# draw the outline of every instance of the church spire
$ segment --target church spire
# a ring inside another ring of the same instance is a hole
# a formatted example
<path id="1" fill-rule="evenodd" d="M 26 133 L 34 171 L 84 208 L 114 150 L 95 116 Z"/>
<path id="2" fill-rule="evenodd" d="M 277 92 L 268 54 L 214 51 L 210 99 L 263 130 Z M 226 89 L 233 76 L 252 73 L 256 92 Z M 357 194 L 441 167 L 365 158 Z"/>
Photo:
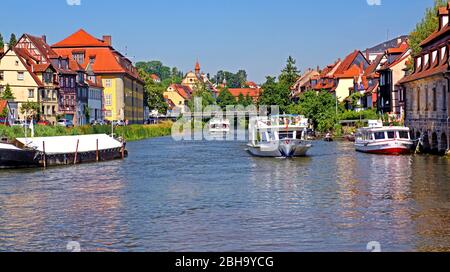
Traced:
<path id="1" fill-rule="evenodd" d="M 198 76 L 199 75 L 201 70 L 200 65 L 198 61 L 199 60 L 197 60 L 195 68 L 195 72 Z"/>

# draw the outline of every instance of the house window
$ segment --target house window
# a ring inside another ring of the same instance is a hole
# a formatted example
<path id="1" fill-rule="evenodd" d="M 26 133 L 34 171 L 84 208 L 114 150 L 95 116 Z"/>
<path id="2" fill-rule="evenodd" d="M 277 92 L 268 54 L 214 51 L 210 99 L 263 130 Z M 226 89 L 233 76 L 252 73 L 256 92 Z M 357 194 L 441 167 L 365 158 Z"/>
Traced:
<path id="1" fill-rule="evenodd" d="M 429 111 L 428 110 L 429 96 L 428 91 L 429 93 L 428 88 L 426 88 L 425 91 L 425 111 Z"/>
<path id="2" fill-rule="evenodd" d="M 19 61 L 16 60 L 15 62 L 15 66 L 19 66 Z"/>
<path id="3" fill-rule="evenodd" d="M 4 87 L 2 86 L 0 86 L 0 93 L 1 95 L 4 91 Z"/>
<path id="4" fill-rule="evenodd" d="M 105 86 L 108 87 L 112 87 L 112 83 L 111 79 L 106 79 L 105 82 Z"/>
<path id="5" fill-rule="evenodd" d="M 446 111 L 447 109 L 447 87 L 445 86 L 443 86 L 443 111 Z"/>
<path id="6" fill-rule="evenodd" d="M 2 71 L 0 71 L 0 80 L 4 80 L 4 72 Z"/>
<path id="7" fill-rule="evenodd" d="M 34 90 L 33 89 L 29 89 L 28 92 L 28 98 L 34 98 Z"/>
<path id="8" fill-rule="evenodd" d="M 105 105 L 107 106 L 111 106 L 112 104 L 112 96 L 111 94 L 107 94 L 105 97 Z"/>
<path id="9" fill-rule="evenodd" d="M 85 59 L 84 53 L 80 53 L 82 52 L 78 53 L 74 53 L 73 55 L 73 59 L 79 64 L 83 64 L 84 62 L 84 57 Z"/>
<path id="10" fill-rule="evenodd" d="M 421 96 L 420 89 L 419 87 L 417 90 L 417 111 L 420 112 L 421 108 L 420 102 L 421 100 L 420 94 Z"/>
<path id="11" fill-rule="evenodd" d="M 24 72 L 18 72 L 17 78 L 19 81 L 23 81 L 24 79 Z"/>
<path id="12" fill-rule="evenodd" d="M 437 111 L 437 97 L 436 88 L 432 88 L 434 89 L 431 91 L 433 91 L 432 96 L 433 94 L 433 111 Z"/>

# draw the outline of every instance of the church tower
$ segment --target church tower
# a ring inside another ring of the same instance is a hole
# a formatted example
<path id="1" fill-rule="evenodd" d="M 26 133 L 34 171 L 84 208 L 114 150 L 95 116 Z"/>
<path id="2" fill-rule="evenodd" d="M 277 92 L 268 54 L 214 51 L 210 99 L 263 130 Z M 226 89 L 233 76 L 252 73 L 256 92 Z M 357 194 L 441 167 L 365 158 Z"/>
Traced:
<path id="1" fill-rule="evenodd" d="M 196 62 L 195 71 L 196 75 L 199 76 L 200 74 L 201 69 L 200 66 L 200 65 L 198 61 Z"/>

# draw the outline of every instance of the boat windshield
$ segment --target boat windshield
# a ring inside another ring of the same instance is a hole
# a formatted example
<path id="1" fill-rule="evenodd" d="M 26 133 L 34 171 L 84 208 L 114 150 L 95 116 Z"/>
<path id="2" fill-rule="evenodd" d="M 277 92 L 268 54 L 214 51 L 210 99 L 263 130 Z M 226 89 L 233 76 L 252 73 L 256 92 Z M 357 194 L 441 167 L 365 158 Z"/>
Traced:
<path id="1" fill-rule="evenodd" d="M 384 140 L 385 138 L 385 133 L 384 131 L 382 132 L 375 132 L 374 135 L 374 139 L 377 140 Z"/>
<path id="2" fill-rule="evenodd" d="M 409 132 L 407 131 L 399 131 L 399 138 L 402 139 L 409 139 L 410 137 Z"/>
<path id="3" fill-rule="evenodd" d="M 394 131 L 388 131 L 387 133 L 388 139 L 395 139 L 396 137 L 396 132 Z"/>

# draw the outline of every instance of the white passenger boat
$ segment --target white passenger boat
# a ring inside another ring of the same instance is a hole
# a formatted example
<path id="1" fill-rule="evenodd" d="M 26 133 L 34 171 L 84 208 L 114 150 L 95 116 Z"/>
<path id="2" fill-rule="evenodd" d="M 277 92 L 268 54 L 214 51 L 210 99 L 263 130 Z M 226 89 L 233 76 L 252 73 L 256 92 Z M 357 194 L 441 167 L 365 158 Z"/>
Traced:
<path id="1" fill-rule="evenodd" d="M 231 130 L 230 125 L 230 121 L 226 119 L 220 118 L 213 118 L 209 123 L 209 133 L 215 135 L 221 135 L 225 134 L 230 133 Z"/>
<path id="2" fill-rule="evenodd" d="M 283 157 L 285 158 L 305 156 L 307 152 L 312 146 L 310 141 L 306 140 L 309 120 L 301 116 L 295 115 L 273 115 L 275 116 L 263 117 L 255 117 L 250 119 L 249 130 L 250 143 L 248 145 L 248 151 L 251 155 L 261 157 Z"/>
<path id="3" fill-rule="evenodd" d="M 410 154 L 414 146 L 414 143 L 411 138 L 409 128 L 405 127 L 398 127 L 394 126 L 388 127 L 383 126 L 382 122 L 378 121 L 369 121 L 369 127 L 359 129 L 356 135 L 355 146 L 356 151 L 375 154 L 395 155 Z"/>
<path id="4" fill-rule="evenodd" d="M 125 158 L 128 154 L 125 148 L 125 143 L 102 133 L 97 135 L 91 135 L 31 138 L 17 138 L 13 143 L 0 143 L 0 168 L 16 168 L 39 167 L 85 163 L 121 159 Z"/>

